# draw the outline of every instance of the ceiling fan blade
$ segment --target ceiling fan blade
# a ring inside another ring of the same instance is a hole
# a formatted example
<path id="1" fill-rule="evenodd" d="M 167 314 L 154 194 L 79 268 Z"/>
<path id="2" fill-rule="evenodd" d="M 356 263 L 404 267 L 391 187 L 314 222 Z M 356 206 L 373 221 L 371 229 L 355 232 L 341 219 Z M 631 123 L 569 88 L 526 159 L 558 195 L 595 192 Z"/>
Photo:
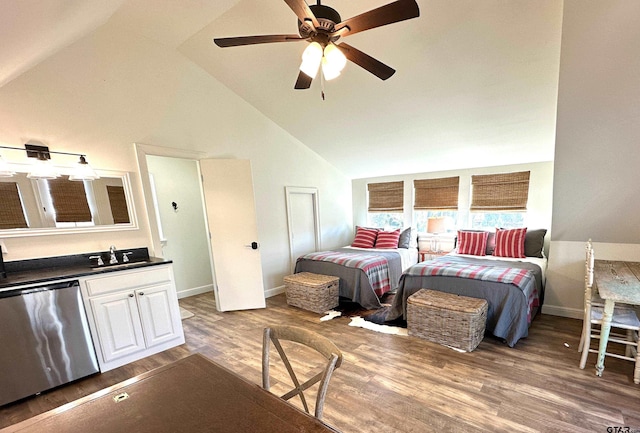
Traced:
<path id="1" fill-rule="evenodd" d="M 303 23 L 307 20 L 311 20 L 311 21 L 316 29 L 320 26 L 315 16 L 305 1 L 306 0 L 285 0 L 285 2 L 293 11 L 297 16 L 299 20 Z"/>
<path id="2" fill-rule="evenodd" d="M 337 30 L 346 26 L 350 29 L 342 36 L 348 36 L 366 30 L 413 18 L 419 17 L 419 9 L 415 0 L 399 0 L 394 2 L 369 11 L 354 17 L 348 19 L 336 25 Z"/>
<path id="3" fill-rule="evenodd" d="M 380 79 L 385 80 L 391 77 L 396 71 L 392 68 L 374 58 L 351 46 L 345 43 L 340 43 L 338 46 L 344 54 L 347 59 L 380 78 Z"/>
<path id="4" fill-rule="evenodd" d="M 250 36 L 219 38 L 214 38 L 214 43 L 220 47 L 229 47 L 246 45 L 281 42 L 293 42 L 306 40 L 298 35 L 291 34 L 289 35 L 272 35 Z"/>
<path id="5" fill-rule="evenodd" d="M 294 88 L 297 89 L 306 89 L 310 88 L 311 83 L 313 79 L 302 71 L 300 71 L 296 82 Z"/>

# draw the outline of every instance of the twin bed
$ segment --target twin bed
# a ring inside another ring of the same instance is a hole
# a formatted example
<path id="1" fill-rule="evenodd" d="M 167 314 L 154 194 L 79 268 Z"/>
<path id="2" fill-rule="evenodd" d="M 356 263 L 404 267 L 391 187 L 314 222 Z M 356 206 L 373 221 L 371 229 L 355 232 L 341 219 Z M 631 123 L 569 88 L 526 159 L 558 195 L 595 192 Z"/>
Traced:
<path id="1" fill-rule="evenodd" d="M 336 250 L 308 254 L 297 259 L 295 272 L 309 272 L 340 277 L 340 296 L 351 300 L 368 309 L 377 309 L 381 307 L 379 299 L 386 292 L 397 291 L 385 320 L 406 319 L 407 298 L 422 288 L 488 300 L 488 309 L 486 330 L 513 347 L 520 338 L 526 337 L 532 320 L 543 303 L 546 266 L 547 262 L 542 250 L 546 230 L 532 230 L 525 239 L 525 254 L 516 254 L 517 258 L 493 256 L 495 243 L 485 243 L 481 248 L 483 253 L 459 254 L 455 251 L 469 252 L 460 244 L 454 252 L 430 261 L 417 263 L 417 248 L 376 249 L 347 247 Z"/>
<path id="2" fill-rule="evenodd" d="M 312 253 L 299 257 L 296 263 L 295 272 L 310 272 L 319 274 L 336 276 L 340 278 L 339 296 L 360 304 L 365 309 L 377 309 L 381 307 L 379 299 L 386 293 L 397 289 L 402 273 L 411 266 L 417 263 L 418 252 L 416 248 L 404 248 L 384 249 L 368 248 L 344 247 L 336 250 Z"/>
<path id="3" fill-rule="evenodd" d="M 519 339 L 527 336 L 531 321 L 542 304 L 544 296 L 544 278 L 547 258 L 528 257 L 516 259 L 512 258 L 499 258 L 491 256 L 473 256 L 451 253 L 445 256 L 429 261 L 416 264 L 403 273 L 391 309 L 386 317 L 387 321 L 402 318 L 406 320 L 407 304 L 408 297 L 423 288 L 476 298 L 486 299 L 488 303 L 486 330 L 513 347 Z"/>

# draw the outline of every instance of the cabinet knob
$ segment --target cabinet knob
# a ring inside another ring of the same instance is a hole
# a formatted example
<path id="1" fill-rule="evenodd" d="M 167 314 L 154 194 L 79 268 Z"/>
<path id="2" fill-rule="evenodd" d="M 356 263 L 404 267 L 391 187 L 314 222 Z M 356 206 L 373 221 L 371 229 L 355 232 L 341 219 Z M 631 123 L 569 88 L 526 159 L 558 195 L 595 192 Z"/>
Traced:
<path id="1" fill-rule="evenodd" d="M 132 294 L 127 295 L 130 297 L 134 297 L 134 294 L 130 293 Z"/>
<path id="2" fill-rule="evenodd" d="M 139 295 L 142 296 L 144 295 L 144 292 L 139 292 Z"/>

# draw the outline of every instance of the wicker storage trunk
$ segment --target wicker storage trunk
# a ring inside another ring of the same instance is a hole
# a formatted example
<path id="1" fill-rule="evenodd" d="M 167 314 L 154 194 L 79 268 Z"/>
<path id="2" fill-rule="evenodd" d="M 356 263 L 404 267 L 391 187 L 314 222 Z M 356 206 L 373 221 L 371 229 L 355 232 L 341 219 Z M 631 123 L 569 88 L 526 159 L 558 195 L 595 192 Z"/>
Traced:
<path id="1" fill-rule="evenodd" d="M 408 333 L 437 343 L 469 352 L 474 350 L 482 340 L 484 336 L 488 304 L 486 300 L 473 298 L 431 290 L 422 289 L 408 298 L 407 311 L 407 321 Z"/>
<path id="2" fill-rule="evenodd" d="M 323 313 L 339 305 L 339 278 L 333 276 L 323 275 L 306 272 L 302 272 L 284 277 L 286 297 L 289 305 L 312 311 L 318 313 Z"/>

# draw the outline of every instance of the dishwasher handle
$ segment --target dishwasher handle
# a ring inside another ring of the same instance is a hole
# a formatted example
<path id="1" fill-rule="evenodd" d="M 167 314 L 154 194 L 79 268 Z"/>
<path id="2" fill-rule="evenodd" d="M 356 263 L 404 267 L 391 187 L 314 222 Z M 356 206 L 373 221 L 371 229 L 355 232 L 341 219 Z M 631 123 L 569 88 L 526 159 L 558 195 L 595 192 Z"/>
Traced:
<path id="1" fill-rule="evenodd" d="M 70 281 L 58 282 L 31 287 L 25 288 L 11 289 L 3 291 L 0 291 L 0 299 L 40 292 L 62 289 L 76 286 L 80 286 L 78 280 L 72 280 Z"/>

